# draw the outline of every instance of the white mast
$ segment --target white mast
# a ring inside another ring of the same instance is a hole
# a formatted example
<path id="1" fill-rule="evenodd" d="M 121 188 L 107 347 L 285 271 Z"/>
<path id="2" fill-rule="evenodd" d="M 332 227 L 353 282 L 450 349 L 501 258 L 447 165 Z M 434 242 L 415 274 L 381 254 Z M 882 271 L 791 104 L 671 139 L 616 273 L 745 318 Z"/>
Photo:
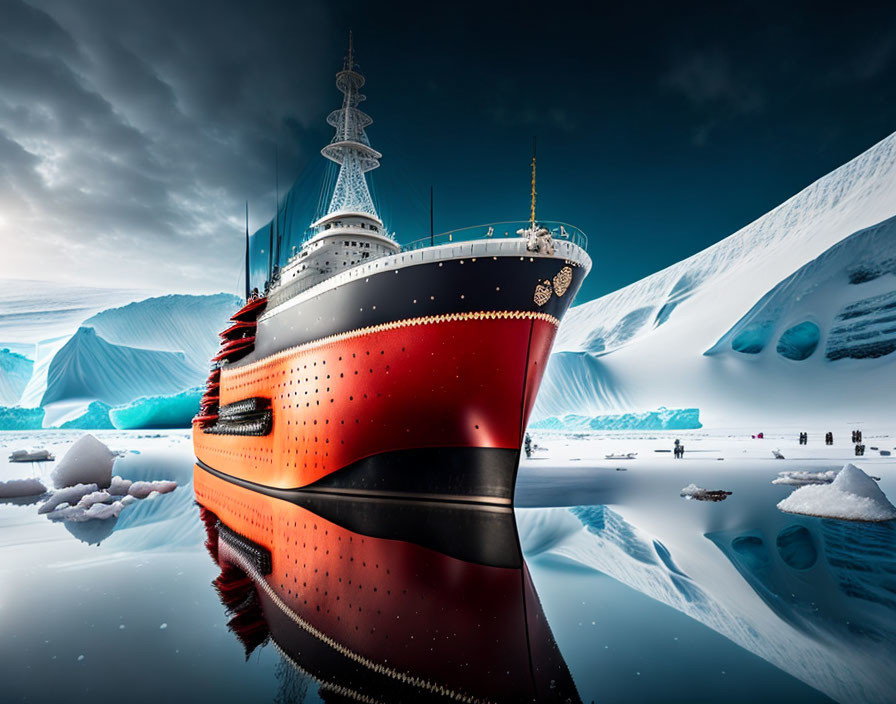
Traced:
<path id="1" fill-rule="evenodd" d="M 350 33 L 348 54 L 342 70 L 336 75 L 336 85 L 344 95 L 342 108 L 334 111 L 327 117 L 327 122 L 337 130 L 330 143 L 321 150 L 323 156 L 340 165 L 340 171 L 327 213 L 319 222 L 330 220 L 335 217 L 350 214 L 360 214 L 367 215 L 378 224 L 383 225 L 373 204 L 364 173 L 378 167 L 382 155 L 371 147 L 364 129 L 372 123 L 372 119 L 356 106 L 366 98 L 360 91 L 365 82 L 364 77 L 355 70 L 352 33 Z"/>

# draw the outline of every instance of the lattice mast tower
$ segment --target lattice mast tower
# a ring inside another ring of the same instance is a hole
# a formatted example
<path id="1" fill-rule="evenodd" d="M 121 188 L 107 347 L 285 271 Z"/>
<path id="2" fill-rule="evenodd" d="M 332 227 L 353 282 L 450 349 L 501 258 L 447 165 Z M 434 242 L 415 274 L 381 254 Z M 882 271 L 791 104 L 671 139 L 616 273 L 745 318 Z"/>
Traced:
<path id="1" fill-rule="evenodd" d="M 356 69 L 353 50 L 353 39 L 350 33 L 348 54 L 344 61 L 343 70 L 336 75 L 336 85 L 344 95 L 342 108 L 332 111 L 326 121 L 337 130 L 330 143 L 320 151 L 324 157 L 340 165 L 338 177 L 327 213 L 319 222 L 338 216 L 352 214 L 367 215 L 381 227 L 382 223 L 377 213 L 370 194 L 365 173 L 379 167 L 379 159 L 383 156 L 371 147 L 364 129 L 373 123 L 372 118 L 357 107 L 366 98 L 360 91 L 366 80 Z"/>

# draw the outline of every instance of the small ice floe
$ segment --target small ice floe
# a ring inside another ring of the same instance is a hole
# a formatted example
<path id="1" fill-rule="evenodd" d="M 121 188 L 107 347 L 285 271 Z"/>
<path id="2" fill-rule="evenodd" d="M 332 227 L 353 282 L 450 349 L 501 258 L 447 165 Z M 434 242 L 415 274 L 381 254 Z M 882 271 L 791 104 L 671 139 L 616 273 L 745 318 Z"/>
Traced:
<path id="1" fill-rule="evenodd" d="M 131 484 L 128 490 L 128 494 L 133 497 L 140 499 L 144 499 L 150 496 L 154 492 L 161 494 L 168 493 L 174 490 L 177 486 L 177 482 L 164 480 L 165 481 L 136 481 Z"/>
<path id="2" fill-rule="evenodd" d="M 605 459 L 622 460 L 631 460 L 636 459 L 638 452 L 630 452 L 628 453 L 617 453 L 605 455 Z"/>
<path id="3" fill-rule="evenodd" d="M 55 461 L 55 456 L 45 449 L 38 449 L 34 450 L 28 449 L 20 449 L 12 452 L 9 456 L 9 462 L 34 462 Z"/>
<path id="4" fill-rule="evenodd" d="M 90 434 L 85 434 L 70 447 L 52 473 L 51 478 L 56 488 L 69 487 L 79 483 L 94 483 L 100 488 L 106 488 L 110 486 L 112 477 L 112 470 L 115 454 L 104 444 Z"/>
<path id="5" fill-rule="evenodd" d="M 89 484 L 80 484 L 55 491 L 41 506 L 38 510 L 38 514 L 45 514 L 53 511 L 62 504 L 75 505 L 81 500 L 81 498 L 98 490 L 97 484 L 93 483 Z"/>
<path id="6" fill-rule="evenodd" d="M 176 481 L 130 481 L 115 475 L 111 480 L 107 489 L 99 489 L 96 483 L 80 484 L 55 491 L 41 506 L 38 511 L 54 521 L 64 521 L 81 522 L 97 519 L 117 518 L 125 507 L 144 499 L 173 491 L 177 486 Z"/>
<path id="7" fill-rule="evenodd" d="M 799 487 L 789 496 L 777 504 L 778 508 L 784 512 L 845 520 L 875 522 L 896 519 L 896 509 L 871 477 L 854 465 L 847 464 L 830 484 L 815 484 Z"/>
<path id="8" fill-rule="evenodd" d="M 833 482 L 840 470 L 830 470 L 828 471 L 815 472 L 803 471 L 788 471 L 780 472 L 778 477 L 772 481 L 773 484 L 798 486 L 809 485 L 829 484 Z"/>
<path id="9" fill-rule="evenodd" d="M 108 504 L 100 503 L 95 503 L 85 508 L 80 505 L 59 508 L 48 515 L 49 518 L 54 521 L 63 521 L 84 522 L 96 519 L 103 520 L 111 518 L 117 518 L 124 506 L 122 502 L 117 501 Z"/>
<path id="10" fill-rule="evenodd" d="M 0 499 L 18 498 L 42 495 L 47 492 L 47 488 L 38 479 L 30 478 L 25 479 L 16 479 L 5 481 L 0 481 Z"/>
<path id="11" fill-rule="evenodd" d="M 780 451 L 779 449 L 774 449 L 773 448 L 772 453 L 775 459 L 783 460 L 785 457 Z"/>
<path id="12" fill-rule="evenodd" d="M 715 502 L 724 501 L 733 492 L 721 490 L 707 490 L 692 483 L 681 490 L 680 496 L 688 500 L 708 501 Z"/>

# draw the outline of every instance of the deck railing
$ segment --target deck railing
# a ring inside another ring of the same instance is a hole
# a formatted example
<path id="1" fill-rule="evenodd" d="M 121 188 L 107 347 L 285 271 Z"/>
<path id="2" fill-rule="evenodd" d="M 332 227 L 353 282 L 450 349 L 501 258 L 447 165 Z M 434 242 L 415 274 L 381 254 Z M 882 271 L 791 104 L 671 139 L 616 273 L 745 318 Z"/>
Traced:
<path id="1" fill-rule="evenodd" d="M 518 230 L 525 230 L 529 228 L 531 223 L 527 221 L 505 221 L 461 228 L 422 238 L 403 245 L 401 251 L 406 252 L 456 242 L 465 242 L 474 240 L 497 239 L 519 239 Z M 578 228 L 570 224 L 553 221 L 538 221 L 538 226 L 547 228 L 551 232 L 554 239 L 571 242 L 587 251 L 587 236 Z"/>

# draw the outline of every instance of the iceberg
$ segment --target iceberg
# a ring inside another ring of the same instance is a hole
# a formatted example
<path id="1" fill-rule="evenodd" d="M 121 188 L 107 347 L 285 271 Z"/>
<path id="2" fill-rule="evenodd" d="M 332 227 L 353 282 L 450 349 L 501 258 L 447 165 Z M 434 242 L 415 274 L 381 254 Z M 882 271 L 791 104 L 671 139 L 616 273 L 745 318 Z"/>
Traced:
<path id="1" fill-rule="evenodd" d="M 90 434 L 85 434 L 80 438 L 69 448 L 52 473 L 51 478 L 56 488 L 70 487 L 80 483 L 94 483 L 100 488 L 106 488 L 111 485 L 112 477 L 112 471 L 115 455 L 107 446 Z"/>
<path id="2" fill-rule="evenodd" d="M 8 348 L 2 348 L 0 352 L 0 404 L 12 405 L 18 404 L 32 374 L 34 362 L 26 356 L 12 351 Z"/>
<path id="3" fill-rule="evenodd" d="M 702 425 L 699 420 L 699 409 L 694 408 L 678 409 L 667 409 L 662 407 L 655 411 L 589 417 L 575 414 L 568 414 L 560 418 L 550 417 L 530 424 L 530 428 L 540 430 L 582 431 L 597 430 L 667 430 L 700 429 Z"/>
<path id="4" fill-rule="evenodd" d="M 112 344 L 100 337 L 93 328 L 81 327 L 55 355 L 48 369 L 46 390 L 41 401 L 42 406 L 74 399 L 94 399 L 109 404 L 127 403 L 141 396 L 174 393 L 194 385 L 196 373 L 182 353 L 128 347 Z"/>
<path id="5" fill-rule="evenodd" d="M 26 430 L 41 429 L 45 413 L 43 408 L 28 408 L 0 406 L 0 430 Z"/>
<path id="6" fill-rule="evenodd" d="M 84 321 L 81 326 L 92 328 L 98 336 L 115 345 L 163 351 L 181 352 L 189 365 L 196 369 L 198 376 L 194 383 L 183 385 L 181 389 L 196 385 L 206 379 L 208 361 L 219 349 L 218 333 L 223 330 L 229 318 L 244 302 L 232 294 L 220 293 L 211 295 L 170 295 L 145 299 L 117 308 L 105 310 Z"/>
<path id="7" fill-rule="evenodd" d="M 186 428 L 190 427 L 192 418 L 197 413 L 203 390 L 197 387 L 172 396 L 158 396 L 137 399 L 129 404 L 112 409 L 108 415 L 116 429 L 143 429 Z"/>
<path id="8" fill-rule="evenodd" d="M 92 401 L 87 406 L 83 413 L 69 420 L 60 423 L 58 427 L 62 429 L 81 429 L 86 430 L 107 429 L 111 429 L 115 427 L 110 420 L 110 406 L 100 401 Z"/>
<path id="9" fill-rule="evenodd" d="M 846 520 L 871 522 L 886 521 L 896 519 L 896 509 L 873 479 L 853 464 L 847 464 L 830 484 L 809 484 L 796 489 L 791 495 L 777 504 L 778 508 L 783 512 Z"/>

